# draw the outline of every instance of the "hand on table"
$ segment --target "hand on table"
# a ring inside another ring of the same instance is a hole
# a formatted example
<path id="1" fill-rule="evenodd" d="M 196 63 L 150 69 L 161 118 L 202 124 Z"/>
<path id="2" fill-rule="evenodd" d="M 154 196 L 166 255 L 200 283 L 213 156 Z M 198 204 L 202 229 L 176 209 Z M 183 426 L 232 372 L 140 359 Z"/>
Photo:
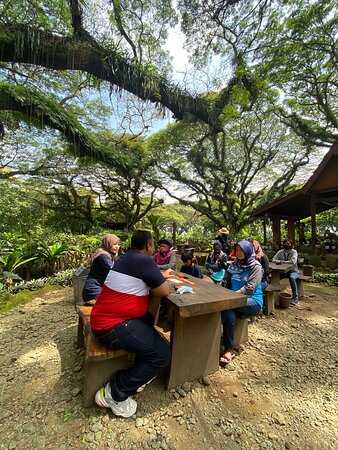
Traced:
<path id="1" fill-rule="evenodd" d="M 172 269 L 168 269 L 164 271 L 163 270 L 162 275 L 165 277 L 163 278 L 168 278 L 172 276 L 177 276 L 177 272 Z"/>

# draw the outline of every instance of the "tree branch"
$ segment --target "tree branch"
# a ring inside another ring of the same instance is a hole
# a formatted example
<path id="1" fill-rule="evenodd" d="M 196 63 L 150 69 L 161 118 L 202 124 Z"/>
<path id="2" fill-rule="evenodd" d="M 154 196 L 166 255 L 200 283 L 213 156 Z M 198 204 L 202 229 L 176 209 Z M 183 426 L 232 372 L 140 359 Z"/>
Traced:
<path id="1" fill-rule="evenodd" d="M 256 91 L 247 74 L 235 76 L 229 83 L 229 89 L 225 89 L 215 101 L 208 100 L 200 96 L 195 97 L 178 87 L 156 72 L 153 67 L 132 62 L 116 51 L 106 49 L 97 43 L 64 37 L 47 32 L 25 25 L 0 25 L 0 59 L 4 62 L 13 62 L 37 65 L 56 70 L 75 70 L 85 72 L 119 87 L 135 95 L 141 99 L 150 101 L 156 104 L 160 104 L 172 111 L 176 119 L 182 119 L 190 115 L 208 124 L 215 129 L 222 129 L 219 118 L 223 108 L 230 100 L 229 91 L 236 83 L 241 84 L 248 88 L 254 99 Z"/>
<path id="2" fill-rule="evenodd" d="M 58 130 L 62 133 L 69 143 L 72 151 L 76 156 L 87 157 L 114 166 L 116 160 L 111 152 L 104 149 L 82 126 L 67 110 L 58 104 L 56 100 L 22 86 L 16 86 L 6 83 L 0 83 L 0 110 L 8 110 L 15 111 L 21 115 L 27 123 L 32 123 L 39 128 L 48 127 Z"/>
<path id="3" fill-rule="evenodd" d="M 120 0 L 112 0 L 114 12 L 114 16 L 117 27 L 122 36 L 124 37 L 130 46 L 132 50 L 133 54 L 135 60 L 138 61 L 138 56 L 135 44 L 134 43 L 128 35 L 125 30 L 123 26 L 121 12 L 121 5 Z"/>

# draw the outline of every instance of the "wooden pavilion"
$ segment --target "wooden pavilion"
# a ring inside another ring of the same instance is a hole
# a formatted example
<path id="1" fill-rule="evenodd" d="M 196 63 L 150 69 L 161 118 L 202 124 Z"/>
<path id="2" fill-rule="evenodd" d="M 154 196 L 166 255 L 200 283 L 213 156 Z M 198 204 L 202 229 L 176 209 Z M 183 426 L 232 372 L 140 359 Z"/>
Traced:
<path id="1" fill-rule="evenodd" d="M 311 216 L 312 245 L 315 245 L 317 238 L 316 214 L 338 206 L 338 143 L 334 143 L 331 148 L 313 174 L 303 187 L 289 194 L 264 205 L 253 212 L 253 217 L 256 218 L 262 217 L 264 221 L 264 240 L 266 244 L 266 229 L 267 219 L 271 219 L 272 223 L 273 239 L 273 245 L 280 248 L 281 240 L 281 220 L 287 220 L 288 230 L 288 236 L 294 243 L 295 239 L 296 228 L 298 228 L 299 242 L 304 242 L 304 225 L 299 221 Z"/>

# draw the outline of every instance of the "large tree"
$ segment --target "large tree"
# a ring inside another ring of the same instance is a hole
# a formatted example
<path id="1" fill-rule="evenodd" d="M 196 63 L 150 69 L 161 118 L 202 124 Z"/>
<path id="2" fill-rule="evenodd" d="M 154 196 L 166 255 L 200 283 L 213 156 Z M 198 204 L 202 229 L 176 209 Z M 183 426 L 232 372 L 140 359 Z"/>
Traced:
<path id="1" fill-rule="evenodd" d="M 279 0 L 249 0 L 237 3 L 229 9 L 229 2 L 222 2 L 190 0 L 181 0 L 179 4 L 183 19 L 183 28 L 188 40 L 189 49 L 193 52 L 195 63 L 202 68 L 211 58 L 217 66 L 220 76 L 216 77 L 216 84 L 222 85 L 224 77 L 224 68 L 231 54 L 236 61 L 241 61 L 243 67 L 248 67 L 253 75 L 265 85 L 265 89 L 274 89 L 281 95 L 273 101 L 275 109 L 279 111 L 280 119 L 289 126 L 303 139 L 310 144 L 330 146 L 338 140 L 337 104 L 338 96 L 338 58 L 337 35 L 338 19 L 335 0 L 300 0 L 280 2 Z"/>
<path id="2" fill-rule="evenodd" d="M 23 2 L 26 8 L 20 9 L 17 1 L 4 3 L 0 25 L 0 60 L 6 63 L 20 63 L 44 67 L 55 70 L 75 70 L 89 74 L 100 80 L 108 82 L 111 86 L 121 88 L 139 97 L 169 109 L 179 119 L 192 116 L 207 123 L 216 128 L 221 128 L 220 116 L 225 105 L 232 101 L 231 93 L 234 86 L 242 86 L 254 99 L 257 95 L 257 87 L 255 82 L 243 68 L 239 60 L 235 63 L 230 82 L 211 98 L 200 95 L 193 95 L 169 79 L 159 63 L 156 67 L 152 62 L 154 54 L 163 45 L 168 25 L 172 24 L 170 19 L 175 16 L 169 1 L 163 2 L 126 2 L 115 1 L 108 3 L 103 1 L 104 21 L 101 25 L 99 11 L 89 20 L 95 2 L 87 2 L 87 7 L 83 9 L 80 1 L 72 0 L 66 2 L 59 0 L 48 4 L 47 8 L 38 10 L 29 2 Z M 156 39 L 149 30 L 149 22 L 155 14 L 158 25 L 162 29 Z M 125 26 L 132 9 L 138 18 L 139 27 Z M 145 58 L 145 49 L 148 49 L 148 59 Z"/>
<path id="3" fill-rule="evenodd" d="M 337 55 L 336 36 L 337 18 L 334 14 L 335 4 L 333 0 L 282 2 L 275 0 L 236 0 L 220 2 L 182 0 L 178 3 L 182 18 L 182 27 L 187 39 L 187 47 L 192 53 L 194 62 L 201 73 L 211 61 L 211 67 L 217 66 L 217 72 L 209 86 L 210 93 L 196 94 L 172 81 L 168 72 L 169 63 L 164 45 L 168 29 L 176 23 L 177 16 L 169 1 L 121 0 L 108 1 L 50 0 L 45 2 L 13 1 L 7 0 L 0 11 L 0 59 L 4 70 L 16 70 L 25 76 L 26 67 L 49 68 L 48 73 L 78 72 L 114 88 L 122 89 L 140 98 L 169 109 L 177 119 L 200 120 L 220 132 L 224 127 L 223 111 L 235 106 L 241 110 L 250 109 L 262 90 L 277 88 L 281 95 L 274 105 L 279 110 L 281 119 L 310 143 L 328 145 L 337 139 L 337 128 L 335 100 L 337 93 Z M 81 88 L 82 77 L 73 91 Z M 195 82 L 195 91 L 200 89 Z"/>
<path id="4" fill-rule="evenodd" d="M 312 148 L 301 145 L 298 138 L 279 123 L 278 119 L 269 112 L 256 111 L 228 121 L 223 132 L 215 133 L 206 125 L 199 124 L 189 125 L 181 123 L 170 127 L 149 139 L 148 144 L 157 148 L 162 155 L 161 162 L 162 173 L 166 175 L 157 181 L 172 197 L 178 200 L 184 205 L 190 206 L 208 218 L 217 226 L 227 225 L 235 235 L 251 221 L 251 213 L 259 204 L 281 194 L 286 191 L 300 169 L 308 163 Z M 177 184 L 176 190 L 168 186 L 167 177 Z"/>

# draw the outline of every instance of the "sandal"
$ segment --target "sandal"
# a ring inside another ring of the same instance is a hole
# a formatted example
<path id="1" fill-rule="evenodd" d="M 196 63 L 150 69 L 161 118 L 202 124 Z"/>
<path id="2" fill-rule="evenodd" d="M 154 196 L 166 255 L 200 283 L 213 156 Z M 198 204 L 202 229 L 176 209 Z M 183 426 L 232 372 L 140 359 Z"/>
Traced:
<path id="1" fill-rule="evenodd" d="M 220 357 L 219 364 L 221 367 L 225 367 L 233 360 L 236 355 L 232 352 L 231 353 L 231 357 L 230 359 L 226 357 L 223 355 Z"/>

